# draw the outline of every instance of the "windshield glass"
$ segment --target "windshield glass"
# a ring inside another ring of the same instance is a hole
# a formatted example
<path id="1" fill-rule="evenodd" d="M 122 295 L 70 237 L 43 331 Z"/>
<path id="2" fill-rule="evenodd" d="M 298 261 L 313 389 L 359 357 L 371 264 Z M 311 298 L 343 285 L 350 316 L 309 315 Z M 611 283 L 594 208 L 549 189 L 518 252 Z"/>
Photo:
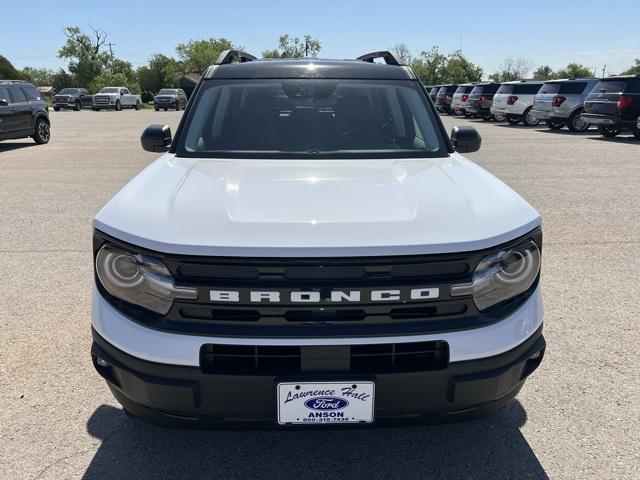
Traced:
<path id="1" fill-rule="evenodd" d="M 173 89 L 161 89 L 158 93 L 158 95 L 173 95 L 177 94 L 177 90 Z"/>
<path id="2" fill-rule="evenodd" d="M 118 93 L 118 88 L 114 87 L 105 87 L 101 89 L 99 93 Z"/>
<path id="3" fill-rule="evenodd" d="M 417 82 L 406 81 L 309 79 L 261 80 L 207 81 L 202 85 L 194 106 L 187 119 L 177 149 L 178 155 L 197 156 L 251 158 L 364 158 L 445 156 L 447 151 L 435 119 Z"/>
<path id="4" fill-rule="evenodd" d="M 62 88 L 64 89 L 60 90 L 59 94 L 77 94 L 79 93 L 79 89 L 75 88 Z"/>
<path id="5" fill-rule="evenodd" d="M 473 86 L 460 86 L 456 89 L 455 93 L 458 94 L 467 94 L 471 92 L 473 88 Z"/>

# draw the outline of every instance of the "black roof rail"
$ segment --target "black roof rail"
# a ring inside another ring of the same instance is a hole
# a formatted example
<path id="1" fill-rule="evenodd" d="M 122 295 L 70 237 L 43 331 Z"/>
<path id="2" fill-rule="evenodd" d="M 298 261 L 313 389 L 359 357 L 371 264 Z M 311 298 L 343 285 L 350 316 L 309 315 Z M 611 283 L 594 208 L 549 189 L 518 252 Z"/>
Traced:
<path id="1" fill-rule="evenodd" d="M 385 63 L 389 65 L 403 66 L 404 64 L 393 52 L 387 51 L 378 51 L 365 54 L 358 57 L 357 56 L 357 60 L 373 63 L 375 59 L 380 58 L 384 59 Z"/>
<path id="2" fill-rule="evenodd" d="M 236 50 L 226 50 L 222 51 L 214 64 L 216 65 L 229 64 L 235 60 L 239 63 L 243 63 L 257 59 L 256 57 L 248 53 Z"/>

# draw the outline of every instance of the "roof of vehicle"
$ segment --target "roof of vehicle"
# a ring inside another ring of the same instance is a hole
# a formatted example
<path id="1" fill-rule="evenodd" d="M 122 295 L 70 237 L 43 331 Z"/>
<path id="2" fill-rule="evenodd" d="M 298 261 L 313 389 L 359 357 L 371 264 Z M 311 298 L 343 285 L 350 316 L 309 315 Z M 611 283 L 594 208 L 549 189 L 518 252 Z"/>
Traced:
<path id="1" fill-rule="evenodd" d="M 33 86 L 33 84 L 29 82 L 22 80 L 1 80 L 0 78 L 0 85 L 18 84 L 29 85 Z"/>
<path id="2" fill-rule="evenodd" d="M 636 75 L 618 75 L 606 77 L 599 79 L 602 81 L 626 80 L 640 77 L 640 73 Z"/>
<path id="3" fill-rule="evenodd" d="M 571 78 L 561 79 L 554 79 L 545 81 L 544 83 L 556 83 L 569 82 L 576 81 L 595 80 L 599 80 L 599 78 L 595 77 L 569 77 Z"/>
<path id="4" fill-rule="evenodd" d="M 481 86 L 496 85 L 500 85 L 500 83 L 498 82 L 494 82 L 490 81 L 492 82 L 479 82 L 474 84 L 473 86 L 476 87 Z"/>
<path id="5" fill-rule="evenodd" d="M 299 59 L 280 59 L 256 60 L 248 62 L 217 65 L 210 66 L 205 73 L 204 78 L 229 79 L 278 78 L 328 78 L 338 79 L 342 78 L 357 79 L 383 79 L 388 80 L 395 79 L 399 80 L 416 79 L 411 70 L 403 66 L 373 63 L 357 60 L 334 60 L 310 58 L 301 58 Z"/>
<path id="6" fill-rule="evenodd" d="M 509 81 L 505 82 L 501 82 L 502 85 L 507 84 L 514 84 L 531 83 L 535 84 L 537 83 L 541 84 L 545 83 L 545 81 L 539 80 L 533 80 L 523 79 L 521 80 Z"/>

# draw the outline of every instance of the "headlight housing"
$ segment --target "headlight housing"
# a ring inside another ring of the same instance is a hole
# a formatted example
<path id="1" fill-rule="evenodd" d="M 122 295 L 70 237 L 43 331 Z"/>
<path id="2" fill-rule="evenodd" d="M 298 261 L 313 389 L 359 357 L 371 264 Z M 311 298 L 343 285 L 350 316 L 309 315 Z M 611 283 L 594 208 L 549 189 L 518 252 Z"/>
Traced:
<path id="1" fill-rule="evenodd" d="M 176 287 L 168 268 L 159 260 L 149 256 L 131 253 L 109 244 L 105 244 L 99 250 L 96 256 L 96 273 L 100 282 L 107 292 L 117 298 L 163 315 L 169 311 L 175 298 L 196 300 L 198 296 L 196 289 Z"/>
<path id="2" fill-rule="evenodd" d="M 540 270 L 541 258 L 540 250 L 534 240 L 529 240 L 523 243 L 500 251 L 487 256 L 480 261 L 475 270 L 471 284 L 455 285 L 451 287 L 450 296 L 457 296 L 472 295 L 477 308 L 482 311 L 528 290 L 537 278 Z"/>

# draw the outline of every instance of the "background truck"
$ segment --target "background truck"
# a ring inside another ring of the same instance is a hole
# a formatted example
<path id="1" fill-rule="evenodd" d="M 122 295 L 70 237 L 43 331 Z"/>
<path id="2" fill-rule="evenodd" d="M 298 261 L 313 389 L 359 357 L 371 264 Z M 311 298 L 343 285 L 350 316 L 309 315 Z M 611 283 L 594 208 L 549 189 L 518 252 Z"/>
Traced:
<path id="1" fill-rule="evenodd" d="M 127 88 L 123 87 L 103 87 L 93 98 L 93 110 L 95 111 L 103 109 L 113 109 L 117 111 L 121 110 L 123 108 L 134 108 L 138 110 L 142 107 L 142 101 L 140 95 L 131 94 Z"/>

